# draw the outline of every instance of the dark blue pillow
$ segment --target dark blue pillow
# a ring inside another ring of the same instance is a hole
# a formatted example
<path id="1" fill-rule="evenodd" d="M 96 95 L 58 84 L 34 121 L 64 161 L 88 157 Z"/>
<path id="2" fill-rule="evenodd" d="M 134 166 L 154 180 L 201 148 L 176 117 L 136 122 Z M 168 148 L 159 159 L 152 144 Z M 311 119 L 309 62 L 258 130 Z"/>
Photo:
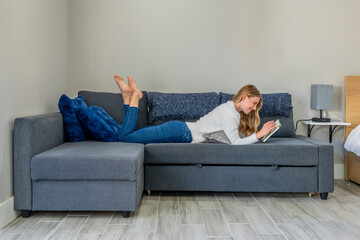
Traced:
<path id="1" fill-rule="evenodd" d="M 259 112 L 260 117 L 264 117 L 279 116 L 289 117 L 290 111 L 293 108 L 291 99 L 291 95 L 288 93 L 274 93 L 272 94 L 261 94 L 261 95 L 263 99 L 263 105 Z M 229 94 L 220 92 L 221 98 L 221 104 L 233 99 L 234 94 Z"/>
<path id="2" fill-rule="evenodd" d="M 150 110 L 150 122 L 158 121 L 181 120 L 198 119 L 211 111 L 218 106 L 220 101 L 220 95 L 214 92 L 204 93 L 171 93 L 149 92 L 148 95 L 148 102 Z"/>
<path id="3" fill-rule="evenodd" d="M 76 115 L 75 111 L 75 107 L 78 106 L 87 106 L 82 96 L 79 96 L 73 99 L 70 99 L 67 95 L 63 94 L 60 98 L 58 103 L 58 107 L 60 111 L 62 114 L 64 123 L 65 131 L 66 141 L 74 142 L 78 142 L 83 141 L 87 139 L 87 137 Z"/>
<path id="4" fill-rule="evenodd" d="M 96 106 L 90 106 L 88 107 L 76 107 L 75 110 L 83 128 L 87 131 L 85 132 L 90 135 L 94 140 L 106 142 L 117 142 L 118 135 L 121 125 L 112 118 L 103 108 Z"/>

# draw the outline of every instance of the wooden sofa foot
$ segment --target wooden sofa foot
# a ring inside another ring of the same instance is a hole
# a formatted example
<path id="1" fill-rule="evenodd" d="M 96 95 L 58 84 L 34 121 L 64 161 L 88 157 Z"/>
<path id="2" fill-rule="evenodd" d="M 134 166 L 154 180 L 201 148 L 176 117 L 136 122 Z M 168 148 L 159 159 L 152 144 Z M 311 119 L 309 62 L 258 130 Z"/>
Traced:
<path id="1" fill-rule="evenodd" d="M 123 218 L 128 218 L 130 215 L 130 211 L 122 211 L 122 214 Z"/>
<path id="2" fill-rule="evenodd" d="M 28 210 L 21 210 L 21 214 L 23 218 L 27 218 L 30 217 L 30 211 Z"/>
<path id="3" fill-rule="evenodd" d="M 322 200 L 327 200 L 328 194 L 328 192 L 324 192 L 326 193 L 320 193 L 320 196 Z"/>

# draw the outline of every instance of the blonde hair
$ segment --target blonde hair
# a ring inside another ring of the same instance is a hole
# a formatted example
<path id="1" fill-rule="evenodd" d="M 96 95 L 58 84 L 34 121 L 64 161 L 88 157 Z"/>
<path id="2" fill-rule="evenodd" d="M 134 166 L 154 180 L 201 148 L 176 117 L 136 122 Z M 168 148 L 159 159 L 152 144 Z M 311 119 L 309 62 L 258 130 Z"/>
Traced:
<path id="1" fill-rule="evenodd" d="M 250 136 L 254 133 L 258 132 L 257 127 L 259 126 L 260 122 L 259 111 L 263 105 L 263 101 L 260 93 L 258 89 L 253 85 L 246 85 L 239 90 L 237 94 L 233 97 L 232 101 L 235 103 L 241 101 L 245 93 L 249 98 L 252 97 L 259 97 L 260 99 L 256 107 L 256 110 L 252 111 L 248 114 L 244 114 L 243 112 L 240 112 L 240 122 L 238 128 L 238 130 L 246 136 Z"/>

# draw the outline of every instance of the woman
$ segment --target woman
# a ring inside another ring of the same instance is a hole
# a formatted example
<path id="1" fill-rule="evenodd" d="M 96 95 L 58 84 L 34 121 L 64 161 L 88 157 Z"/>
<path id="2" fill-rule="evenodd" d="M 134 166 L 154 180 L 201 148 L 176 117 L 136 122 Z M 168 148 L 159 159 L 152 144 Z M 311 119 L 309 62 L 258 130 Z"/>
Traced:
<path id="1" fill-rule="evenodd" d="M 262 99 L 260 93 L 254 85 L 246 85 L 234 96 L 233 100 L 220 105 L 204 116 L 195 122 L 170 121 L 160 125 L 147 127 L 134 131 L 137 121 L 138 107 L 139 101 L 143 95 L 133 78 L 128 77 L 129 86 L 122 78 L 114 74 L 114 78 L 122 94 L 124 102 L 124 107 L 125 117 L 120 131 L 118 137 L 118 141 L 124 142 L 143 143 L 165 143 L 169 142 L 188 143 L 192 142 L 199 143 L 204 141 L 202 134 L 223 130 L 229 139 L 231 143 L 237 145 L 254 143 L 271 131 L 276 126 L 273 120 L 264 124 L 261 130 L 257 131 L 260 120 L 258 112 L 262 106 Z M 239 132 L 246 136 L 243 138 L 239 138 Z"/>

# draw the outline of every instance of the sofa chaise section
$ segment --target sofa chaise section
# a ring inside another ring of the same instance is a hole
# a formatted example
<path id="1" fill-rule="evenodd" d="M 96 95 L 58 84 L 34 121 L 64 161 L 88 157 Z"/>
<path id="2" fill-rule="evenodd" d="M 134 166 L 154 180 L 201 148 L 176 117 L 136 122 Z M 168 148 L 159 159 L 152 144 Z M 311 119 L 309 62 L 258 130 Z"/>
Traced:
<path id="1" fill-rule="evenodd" d="M 143 191 L 144 173 L 143 167 L 144 155 L 144 145 L 140 144 L 114 142 L 110 143 L 91 141 L 87 141 L 75 143 L 64 142 L 63 133 L 57 130 L 63 130 L 61 114 L 49 114 L 25 118 L 20 118 L 15 121 L 14 169 L 15 177 L 15 209 L 22 211 L 23 216 L 28 216 L 30 211 L 122 211 L 124 217 L 128 217 L 130 211 L 136 211 Z"/>

